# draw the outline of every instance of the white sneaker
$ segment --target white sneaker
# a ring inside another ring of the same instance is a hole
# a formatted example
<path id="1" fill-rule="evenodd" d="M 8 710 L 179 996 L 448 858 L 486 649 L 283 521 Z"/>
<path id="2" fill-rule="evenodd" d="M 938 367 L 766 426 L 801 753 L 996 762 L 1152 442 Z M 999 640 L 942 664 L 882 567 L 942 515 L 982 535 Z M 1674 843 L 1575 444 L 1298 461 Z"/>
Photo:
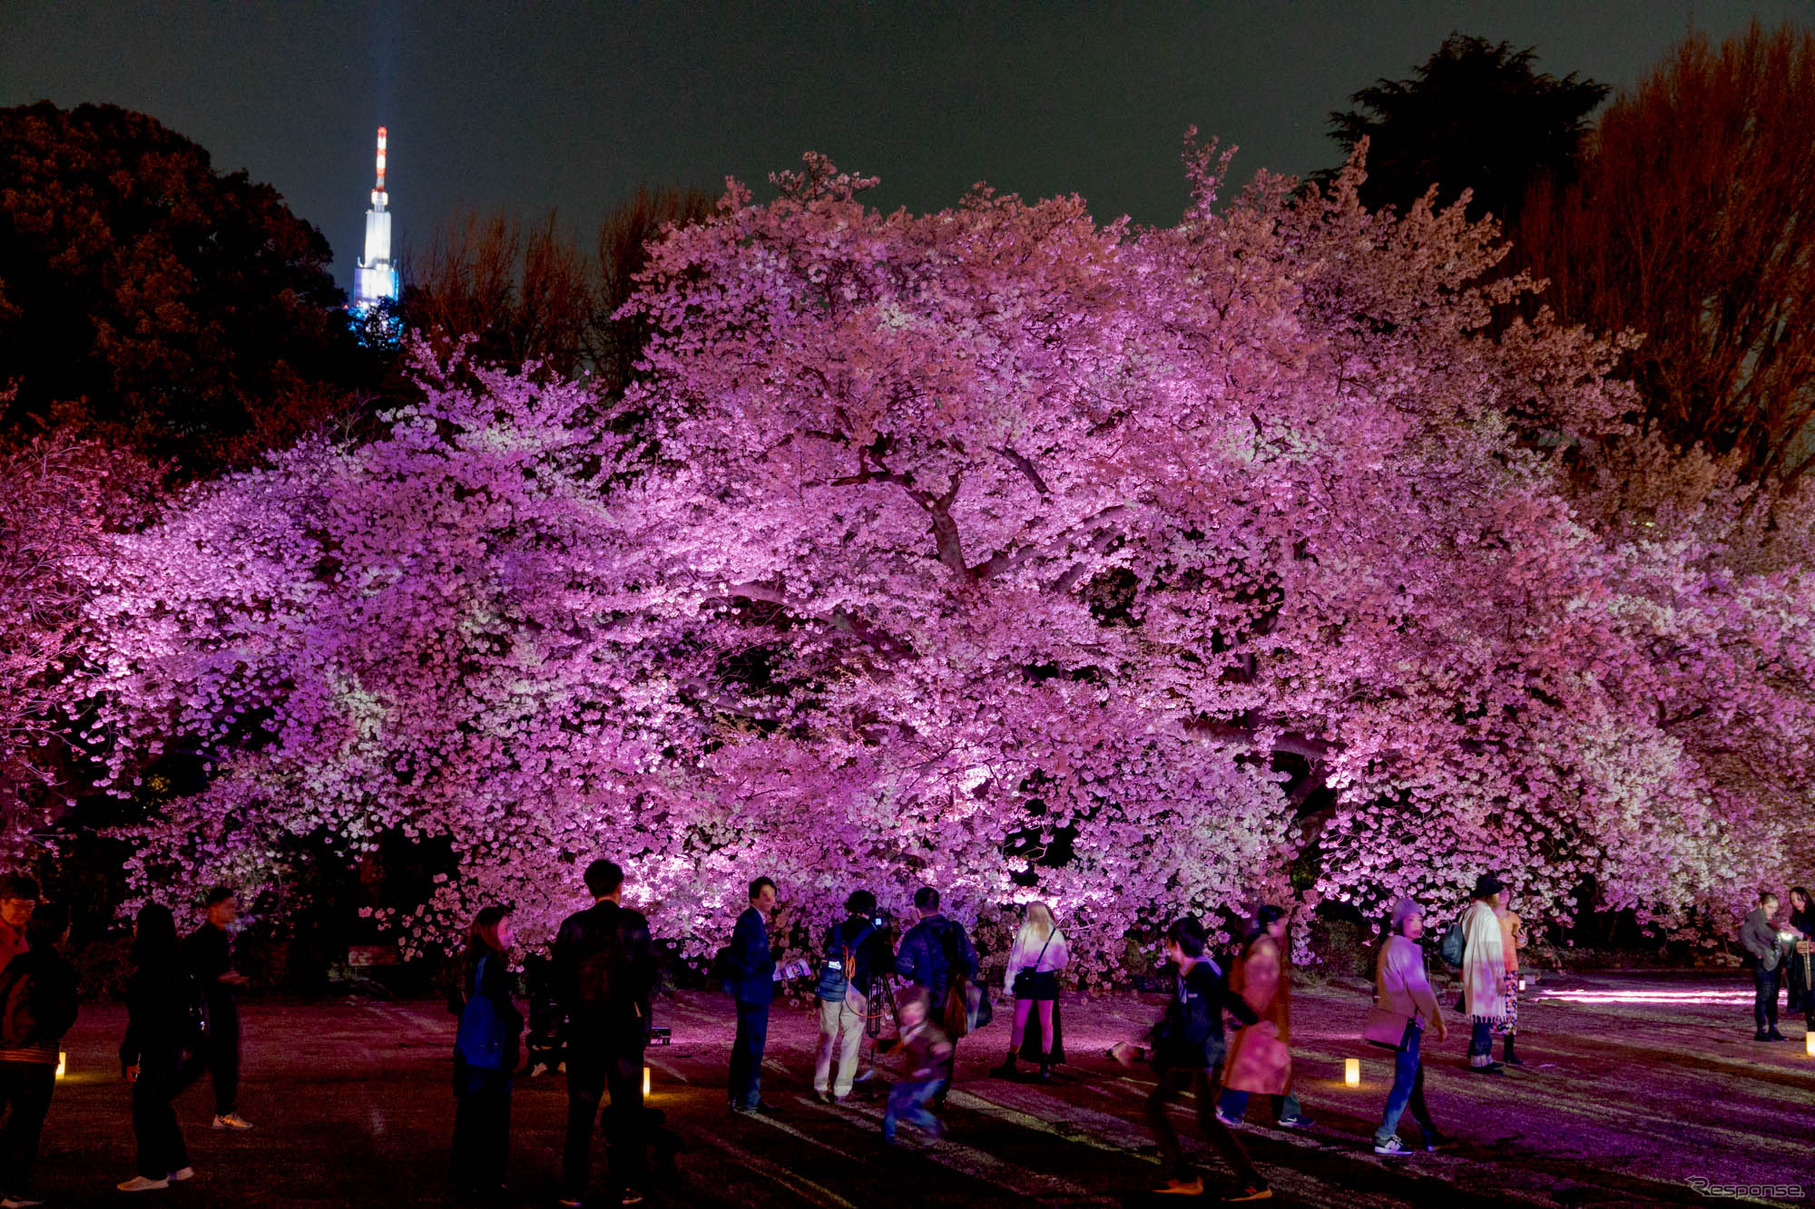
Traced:
<path id="1" fill-rule="evenodd" d="M 1374 1153 L 1385 1156 L 1403 1156 L 1409 1154 L 1410 1150 L 1396 1137 L 1392 1137 L 1384 1144 L 1377 1143 L 1374 1147 Z"/>
<path id="2" fill-rule="evenodd" d="M 252 1124 L 235 1112 L 222 1115 L 217 1115 L 213 1118 L 212 1127 L 217 1130 L 234 1131 L 245 1131 L 253 1128 Z"/>
<path id="3" fill-rule="evenodd" d="M 152 1179 L 142 1176 L 136 1176 L 131 1179 L 117 1185 L 118 1190 L 125 1192 L 140 1192 L 150 1190 L 166 1189 L 170 1186 L 168 1179 Z"/>
<path id="4" fill-rule="evenodd" d="M 44 1201 L 35 1199 L 7 1196 L 0 1200 L 0 1209 L 29 1209 L 33 1207 L 43 1205 Z"/>
<path id="5" fill-rule="evenodd" d="M 1245 1120 L 1228 1116 L 1219 1108 L 1215 1110 L 1215 1118 L 1222 1124 L 1233 1129 L 1245 1128 Z"/>
<path id="6" fill-rule="evenodd" d="M 171 1182 L 180 1182 L 188 1180 L 195 1176 L 195 1169 L 191 1166 L 186 1166 L 177 1170 L 171 1172 L 166 1178 Z"/>

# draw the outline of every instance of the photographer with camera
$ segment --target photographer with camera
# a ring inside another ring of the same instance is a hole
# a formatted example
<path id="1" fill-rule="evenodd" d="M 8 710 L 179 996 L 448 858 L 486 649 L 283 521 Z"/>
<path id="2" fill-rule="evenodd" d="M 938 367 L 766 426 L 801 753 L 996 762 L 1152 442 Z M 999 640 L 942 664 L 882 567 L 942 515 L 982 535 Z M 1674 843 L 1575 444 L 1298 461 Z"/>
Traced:
<path id="1" fill-rule="evenodd" d="M 850 1094 L 857 1068 L 873 984 L 878 973 L 893 968 L 895 957 L 889 938 L 886 918 L 878 913 L 875 895 L 859 888 L 846 901 L 847 919 L 826 929 L 823 947 L 824 955 L 816 991 L 819 1002 L 819 1037 L 814 1079 L 815 1096 L 825 1103 L 840 1103 Z M 831 1077 L 834 1051 L 837 1055 L 836 1081 Z"/>

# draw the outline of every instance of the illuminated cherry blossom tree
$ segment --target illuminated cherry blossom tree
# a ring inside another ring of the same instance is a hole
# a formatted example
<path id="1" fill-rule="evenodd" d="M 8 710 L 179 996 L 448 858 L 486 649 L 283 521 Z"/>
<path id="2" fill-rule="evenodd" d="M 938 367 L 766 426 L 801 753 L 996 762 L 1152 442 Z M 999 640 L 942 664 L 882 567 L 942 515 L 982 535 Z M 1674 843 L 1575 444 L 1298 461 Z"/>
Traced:
<path id="1" fill-rule="evenodd" d="M 123 732 L 176 734 L 209 750 L 214 780 L 143 828 L 139 875 L 281 880 L 278 837 L 326 832 L 351 855 L 389 831 L 450 838 L 460 866 L 418 916 L 390 921 L 413 946 L 438 941 L 480 901 L 510 898 L 526 924 L 549 924 L 572 903 L 577 866 L 599 852 L 623 858 L 659 929 L 702 953 L 759 871 L 806 917 L 830 916 L 854 883 L 900 906 L 917 883 L 937 884 L 964 915 L 1035 894 L 1055 901 L 1093 972 L 1170 914 L 1289 894 L 1287 864 L 1305 853 L 1318 871 L 1303 906 L 1331 896 L 1371 910 L 1396 892 L 1451 896 L 1484 868 L 1501 872 L 1535 918 L 1568 918 L 1583 879 L 1659 924 L 1736 902 L 1792 853 L 1808 801 L 1811 658 L 1806 514 L 1762 516 L 1741 488 L 1711 479 L 1684 493 L 1620 425 L 1633 394 L 1607 374 L 1616 349 L 1573 329 L 1492 321 L 1527 282 L 1484 277 L 1502 254 L 1492 228 L 1422 204 L 1398 219 L 1359 206 L 1354 167 L 1325 195 L 1264 175 L 1230 206 L 1213 206 L 1228 160 L 1192 148 L 1193 206 L 1175 228 L 1096 224 L 1077 197 L 1029 203 L 978 189 L 956 208 L 921 217 L 866 208 L 863 181 L 813 156 L 763 205 L 733 183 L 714 220 L 666 235 L 629 310 L 653 332 L 641 381 L 623 399 L 473 367 L 428 367 L 422 399 L 365 444 L 307 443 L 186 497 L 158 529 L 123 540 L 124 584 L 99 610 L 114 646 L 102 689 Z M 1324 787 L 1335 806 L 1301 818 Z"/>

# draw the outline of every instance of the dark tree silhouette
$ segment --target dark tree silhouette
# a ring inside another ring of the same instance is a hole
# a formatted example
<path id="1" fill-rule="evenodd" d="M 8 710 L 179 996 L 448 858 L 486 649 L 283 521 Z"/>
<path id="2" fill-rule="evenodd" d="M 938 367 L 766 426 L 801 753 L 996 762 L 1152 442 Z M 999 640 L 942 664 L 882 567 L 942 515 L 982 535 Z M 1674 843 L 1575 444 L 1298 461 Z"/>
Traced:
<path id="1" fill-rule="evenodd" d="M 1514 263 L 1551 283 L 1538 300 L 1568 319 L 1604 332 L 1631 330 L 1645 337 L 1627 363 L 1645 398 L 1647 426 L 1672 443 L 1730 457 L 1743 478 L 1793 484 L 1815 463 L 1815 250 L 1815 31 L 1786 25 L 1771 34 L 1757 25 L 1713 50 L 1704 36 L 1692 35 L 1634 89 L 1621 95 L 1602 116 L 1574 185 L 1538 182 L 1513 229 Z"/>
<path id="2" fill-rule="evenodd" d="M 1561 79 L 1534 70 L 1535 49 L 1514 50 L 1510 44 L 1454 34 L 1407 80 L 1382 79 L 1350 96 L 1359 109 L 1331 113 L 1332 137 L 1350 154 L 1363 138 L 1368 139 L 1367 174 L 1360 197 L 1371 209 L 1391 204 L 1402 211 L 1434 185 L 1440 186 L 1439 203 L 1453 202 L 1465 188 L 1473 189 L 1470 218 L 1491 214 L 1505 222 L 1512 217 L 1533 179 L 1545 175 L 1569 176 L 1589 115 L 1608 94 L 1609 87 L 1571 74 Z M 1314 174 L 1313 179 L 1328 184 L 1337 168 Z"/>
<path id="3" fill-rule="evenodd" d="M 595 256 L 587 257 L 561 230 L 554 213 L 532 224 L 506 212 L 464 215 L 438 229 L 422 252 L 409 258 L 400 315 L 405 327 L 425 337 L 443 357 L 463 339 L 467 358 L 512 367 L 535 361 L 544 373 L 564 378 L 588 371 L 605 391 L 620 391 L 630 380 L 646 336 L 640 320 L 616 318 L 646 260 L 646 243 L 659 237 L 664 225 L 699 222 L 714 211 L 714 198 L 695 189 L 642 190 L 631 201 L 609 214 L 599 228 Z"/>
<path id="4" fill-rule="evenodd" d="M 241 173 L 217 173 L 204 149 L 146 115 L 111 106 L 85 105 L 66 111 L 47 102 L 0 111 L 0 383 L 16 383 L 16 395 L 4 410 L 5 428 L 16 436 L 46 423 L 126 442 L 194 471 L 208 471 L 263 439 L 267 412 L 294 413 L 298 394 L 318 399 L 325 384 L 343 384 L 356 369 L 356 345 L 328 266 L 331 250 L 318 230 L 291 214 L 276 190 Z"/>

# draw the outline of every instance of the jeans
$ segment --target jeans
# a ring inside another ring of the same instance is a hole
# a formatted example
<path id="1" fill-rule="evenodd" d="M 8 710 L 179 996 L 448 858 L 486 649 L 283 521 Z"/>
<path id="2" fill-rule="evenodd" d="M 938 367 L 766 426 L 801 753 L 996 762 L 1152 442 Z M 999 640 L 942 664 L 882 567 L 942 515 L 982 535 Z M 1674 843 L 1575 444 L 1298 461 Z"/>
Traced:
<path id="1" fill-rule="evenodd" d="M 1493 1024 L 1489 1021 L 1474 1021 L 1472 1025 L 1470 1043 L 1468 1053 L 1470 1065 L 1474 1067 L 1483 1067 L 1492 1064 L 1492 1050 Z"/>
<path id="2" fill-rule="evenodd" d="M 495 1191 L 504 1185 L 509 1147 L 511 1084 L 509 1076 L 499 1071 L 476 1071 L 469 1068 L 470 1089 L 457 1092 L 449 1177 L 456 1191 Z"/>
<path id="3" fill-rule="evenodd" d="M 1225 1088 L 1221 1094 L 1219 1107 L 1225 1117 L 1238 1120 L 1244 1117 L 1251 1093 Z M 1269 1096 L 1275 1121 L 1294 1119 L 1302 1116 L 1301 1106 L 1293 1093 Z"/>
<path id="4" fill-rule="evenodd" d="M 736 1005 L 737 1023 L 734 1044 L 729 1066 L 729 1098 L 733 1108 L 755 1108 L 760 1102 L 760 1078 L 770 1010 L 770 1004 L 754 1004 L 739 1000 Z"/>
<path id="5" fill-rule="evenodd" d="M 814 1090 L 823 1093 L 830 1090 L 834 1096 L 841 1099 L 850 1093 L 856 1072 L 865 1027 L 866 998 L 852 988 L 838 1000 L 819 1000 L 819 1038 L 814 1077 Z M 837 1057 L 836 1081 L 832 1082 L 832 1063 L 835 1050 Z"/>
<path id="6" fill-rule="evenodd" d="M 186 1149 L 172 1101 L 182 1086 L 182 1055 L 177 1052 L 161 1055 L 141 1055 L 140 1073 L 132 1086 L 131 1113 L 137 1148 L 137 1174 L 152 1180 L 165 1179 L 170 1173 L 189 1165 Z"/>
<path id="7" fill-rule="evenodd" d="M 1755 967 L 1753 971 L 1755 984 L 1755 1020 L 1757 1031 L 1762 1032 L 1776 1029 L 1778 1018 L 1778 998 L 1781 970 L 1776 968 L 1769 970 Z"/>
<path id="8" fill-rule="evenodd" d="M 55 1085 L 55 1067 L 54 1063 L 0 1062 L 0 1105 L 7 1113 L 5 1124 L 0 1129 L 0 1192 L 9 1197 L 24 1199 L 29 1193 L 31 1172 L 37 1156 L 41 1129 L 49 1108 Z"/>
<path id="9" fill-rule="evenodd" d="M 609 1204 L 618 1204 L 625 1189 L 642 1189 L 646 1184 L 648 1150 L 642 1087 L 642 1052 L 612 1054 L 570 1046 L 567 1061 L 568 1111 L 561 1183 L 563 1199 L 585 1200 L 591 1173 L 591 1138 L 602 1097 L 609 1092 L 610 1102 L 605 1117 L 609 1151 Z"/>
<path id="10" fill-rule="evenodd" d="M 1155 1068 L 1159 1083 L 1147 1100 L 1146 1117 L 1159 1145 L 1162 1168 L 1170 1179 L 1187 1180 L 1191 1170 L 1183 1158 L 1179 1139 L 1166 1107 L 1187 1089 L 1194 1093 L 1198 1125 L 1204 1136 L 1223 1156 L 1245 1187 L 1265 1187 L 1266 1183 L 1233 1133 L 1215 1117 L 1214 1108 L 1217 1102 L 1222 1071 L 1220 1066 L 1211 1070 L 1197 1069 Z"/>
<path id="11" fill-rule="evenodd" d="M 1396 1136 L 1397 1123 L 1408 1106 L 1419 1124 L 1426 1144 L 1433 1142 L 1439 1135 L 1427 1107 L 1424 1094 L 1424 1073 L 1421 1061 L 1421 1027 L 1415 1019 L 1408 1022 L 1401 1044 L 1395 1055 L 1395 1079 L 1387 1100 L 1381 1124 L 1375 1135 L 1375 1145 L 1383 1145 Z"/>
<path id="12" fill-rule="evenodd" d="M 904 1080 L 893 1085 L 889 1092 L 882 1128 L 885 1140 L 894 1140 L 898 1118 L 904 1117 L 909 1121 L 935 1137 L 942 1131 L 938 1119 L 925 1107 L 947 1086 L 945 1079 L 936 1078 L 925 1080 Z"/>

